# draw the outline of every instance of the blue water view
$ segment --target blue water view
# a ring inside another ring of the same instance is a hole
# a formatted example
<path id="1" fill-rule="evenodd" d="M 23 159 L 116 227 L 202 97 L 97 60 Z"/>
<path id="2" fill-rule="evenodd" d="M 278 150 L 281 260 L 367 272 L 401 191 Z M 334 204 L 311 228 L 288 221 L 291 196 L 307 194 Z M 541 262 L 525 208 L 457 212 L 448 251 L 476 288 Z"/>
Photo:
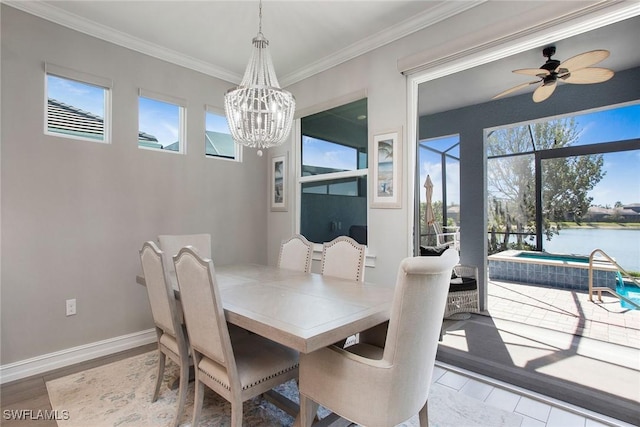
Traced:
<path id="1" fill-rule="evenodd" d="M 627 271 L 640 271 L 640 229 L 619 229 L 597 228 L 572 228 L 560 230 L 560 235 L 554 235 L 550 241 L 543 240 L 543 247 L 545 251 L 557 254 L 589 255 L 594 249 L 601 249 L 608 255 L 614 258 L 619 265 Z"/>

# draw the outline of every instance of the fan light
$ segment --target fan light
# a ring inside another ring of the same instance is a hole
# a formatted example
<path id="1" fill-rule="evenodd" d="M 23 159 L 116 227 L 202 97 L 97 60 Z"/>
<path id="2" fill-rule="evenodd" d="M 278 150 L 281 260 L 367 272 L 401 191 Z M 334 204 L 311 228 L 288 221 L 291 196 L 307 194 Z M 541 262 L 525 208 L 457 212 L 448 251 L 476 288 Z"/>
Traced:
<path id="1" fill-rule="evenodd" d="M 295 99 L 291 93 L 280 88 L 268 49 L 269 42 L 262 33 L 262 4 L 260 0 L 259 7 L 259 32 L 252 42 L 254 49 L 240 85 L 225 94 L 225 111 L 230 131 L 235 142 L 249 147 L 262 148 L 268 148 L 282 144 L 289 134 L 291 129 L 295 108 Z"/>

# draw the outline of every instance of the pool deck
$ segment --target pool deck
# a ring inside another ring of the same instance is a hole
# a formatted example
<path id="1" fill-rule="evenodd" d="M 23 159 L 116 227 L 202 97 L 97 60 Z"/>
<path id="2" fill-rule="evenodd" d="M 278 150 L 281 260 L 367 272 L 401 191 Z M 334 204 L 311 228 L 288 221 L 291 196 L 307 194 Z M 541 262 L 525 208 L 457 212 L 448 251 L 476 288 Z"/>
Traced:
<path id="1" fill-rule="evenodd" d="M 618 299 L 605 293 L 602 297 L 603 302 L 599 302 L 595 294 L 593 303 L 588 300 L 588 292 L 491 280 L 488 287 L 488 312 L 492 317 L 524 323 L 528 325 L 546 328 L 566 333 L 638 349 L 640 349 L 640 310 L 632 310 L 621 307 Z"/>
<path id="2" fill-rule="evenodd" d="M 438 349 L 437 360 L 528 390 L 635 425 L 640 425 L 640 310 L 623 309 L 616 298 L 605 294 L 602 302 L 588 301 L 588 293 L 580 290 L 556 288 L 505 281 L 491 280 L 488 285 L 488 309 L 480 314 L 473 314 L 469 320 L 445 320 L 444 325 L 446 331 Z"/>

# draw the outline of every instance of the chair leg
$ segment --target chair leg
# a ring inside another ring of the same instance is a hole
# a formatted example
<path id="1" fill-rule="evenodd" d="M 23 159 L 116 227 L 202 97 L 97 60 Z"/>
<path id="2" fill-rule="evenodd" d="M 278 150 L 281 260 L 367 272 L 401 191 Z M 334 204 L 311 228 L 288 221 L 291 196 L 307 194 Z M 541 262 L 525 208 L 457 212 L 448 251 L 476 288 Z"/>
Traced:
<path id="1" fill-rule="evenodd" d="M 180 423 L 180 420 L 185 404 L 189 379 L 189 370 L 190 372 L 188 361 L 187 363 L 183 363 L 180 368 L 180 382 L 178 394 L 178 405 L 175 420 L 174 426 L 178 427 Z"/>
<path id="2" fill-rule="evenodd" d="M 236 401 L 231 403 L 231 427 L 242 427 L 243 417 L 243 401 Z"/>
<path id="3" fill-rule="evenodd" d="M 158 369 L 156 385 L 152 399 L 152 403 L 156 401 L 158 397 L 161 384 L 163 379 L 164 373 L 165 368 L 166 356 L 160 349 L 159 352 Z"/>
<path id="4" fill-rule="evenodd" d="M 300 427 L 311 427 L 313 421 L 316 416 L 318 409 L 318 404 L 309 398 L 300 393 L 300 411 L 299 415 L 300 421 Z"/>
<path id="5" fill-rule="evenodd" d="M 429 426 L 428 415 L 428 400 L 427 400 L 424 405 L 419 412 L 419 423 L 420 427 L 427 427 Z"/>
<path id="6" fill-rule="evenodd" d="M 197 379 L 198 374 L 196 373 L 195 387 L 194 406 L 192 423 L 192 427 L 197 427 L 199 422 L 200 417 L 203 404 L 204 394 L 204 384 Z"/>

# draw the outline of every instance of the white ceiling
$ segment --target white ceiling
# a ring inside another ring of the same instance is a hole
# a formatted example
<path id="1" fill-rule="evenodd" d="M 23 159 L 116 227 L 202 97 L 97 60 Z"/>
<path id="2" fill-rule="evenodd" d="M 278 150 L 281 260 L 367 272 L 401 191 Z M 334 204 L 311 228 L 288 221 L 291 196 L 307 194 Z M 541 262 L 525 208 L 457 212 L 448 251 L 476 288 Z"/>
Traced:
<path id="1" fill-rule="evenodd" d="M 240 81 L 251 52 L 251 39 L 258 33 L 258 1 L 252 0 L 220 1 L 36 1 L 4 0 L 9 5 L 52 21 L 123 46 L 236 83 Z M 482 6 L 484 1 L 428 1 L 296 0 L 263 0 L 262 32 L 269 41 L 276 72 L 282 86 L 291 84 L 381 46 L 475 7 Z M 429 100 L 438 99 L 439 103 L 427 102 L 419 108 L 422 113 L 441 111 L 486 101 L 499 92 L 526 81 L 526 76 L 511 74 L 511 69 L 539 67 L 544 61 L 541 47 L 490 63 L 421 85 L 429 91 Z M 640 50 L 635 45 L 640 38 L 640 18 L 636 17 L 598 30 L 555 42 L 557 53 L 554 58 L 562 60 L 587 50 L 608 49 L 612 55 L 600 65 L 618 71 L 640 65 Z M 506 7 L 511 2 L 501 2 Z"/>

